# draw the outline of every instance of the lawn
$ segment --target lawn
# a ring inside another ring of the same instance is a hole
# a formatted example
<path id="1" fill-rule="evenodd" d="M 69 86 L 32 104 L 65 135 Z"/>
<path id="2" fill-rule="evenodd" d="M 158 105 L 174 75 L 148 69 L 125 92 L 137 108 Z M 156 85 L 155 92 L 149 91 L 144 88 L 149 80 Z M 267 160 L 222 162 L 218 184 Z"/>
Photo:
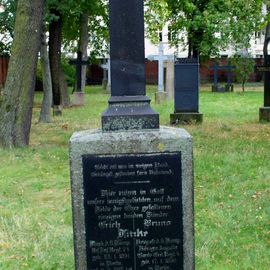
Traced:
<path id="1" fill-rule="evenodd" d="M 211 93 L 208 87 L 202 87 L 200 98 L 200 110 L 204 115 L 203 124 L 184 126 L 194 137 L 195 203 L 196 269 L 247 269 L 266 270 L 270 268 L 270 123 L 258 123 L 259 108 L 263 103 L 262 87 L 254 85 L 243 94 L 239 89 L 233 93 Z M 75 131 L 100 127 L 100 116 L 107 106 L 108 94 L 99 87 L 88 87 L 86 93 L 86 106 L 78 108 L 73 107 L 63 111 L 63 117 L 55 118 L 52 124 L 37 124 L 42 94 L 36 93 L 30 148 L 7 150 L 0 150 L 0 269 L 7 270 L 68 270 L 74 269 L 71 209 L 69 174 L 68 143 L 71 134 Z M 169 114 L 173 112 L 173 102 L 169 101 L 159 105 L 152 102 L 154 109 L 159 112 L 162 125 L 169 125 Z M 155 87 L 148 87 L 148 94 L 153 101 Z"/>

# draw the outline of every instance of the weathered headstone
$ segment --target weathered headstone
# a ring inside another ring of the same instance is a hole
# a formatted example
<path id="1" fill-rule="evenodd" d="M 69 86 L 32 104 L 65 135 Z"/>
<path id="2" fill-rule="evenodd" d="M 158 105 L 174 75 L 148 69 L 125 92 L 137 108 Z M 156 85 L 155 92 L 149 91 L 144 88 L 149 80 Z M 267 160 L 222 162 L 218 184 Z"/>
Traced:
<path id="1" fill-rule="evenodd" d="M 69 63 L 76 66 L 76 87 L 74 92 L 73 95 L 74 96 L 73 105 L 78 106 L 84 105 L 84 93 L 82 90 L 82 66 L 88 64 L 88 61 L 82 59 L 82 52 L 78 51 L 77 54 L 77 59 L 75 60 L 70 60 Z"/>
<path id="2" fill-rule="evenodd" d="M 228 65 L 220 66 L 218 66 L 215 62 L 215 65 L 210 69 L 214 70 L 214 83 L 212 86 L 212 92 L 233 92 L 232 76 L 232 72 L 235 68 L 235 66 Z M 218 72 L 219 70 L 223 70 L 227 71 L 227 84 L 224 86 L 219 85 L 218 80 Z"/>
<path id="3" fill-rule="evenodd" d="M 75 257 L 76 270 L 118 269 L 129 270 L 143 269 L 190 270 L 194 269 L 194 237 L 193 192 L 192 139 L 184 129 L 159 127 L 158 116 L 150 107 L 150 100 L 145 96 L 144 71 L 144 53 L 143 0 L 110 0 L 110 20 L 112 95 L 109 102 L 109 108 L 103 115 L 102 130 L 93 130 L 74 133 L 70 141 L 70 155 Z"/>
<path id="4" fill-rule="evenodd" d="M 264 106 L 260 108 L 259 113 L 259 117 L 260 121 L 265 121 L 270 122 L 270 55 L 269 51 L 270 37 L 270 24 L 268 23 L 267 25 L 264 46 L 264 66 L 260 68 L 262 69 L 260 70 L 264 72 Z"/>
<path id="5" fill-rule="evenodd" d="M 203 116 L 199 111 L 199 88 L 200 84 L 199 79 L 199 62 L 197 58 L 180 58 L 175 65 L 175 83 L 174 106 L 174 113 L 170 115 L 170 120 L 171 124 L 199 122 L 202 122 Z"/>

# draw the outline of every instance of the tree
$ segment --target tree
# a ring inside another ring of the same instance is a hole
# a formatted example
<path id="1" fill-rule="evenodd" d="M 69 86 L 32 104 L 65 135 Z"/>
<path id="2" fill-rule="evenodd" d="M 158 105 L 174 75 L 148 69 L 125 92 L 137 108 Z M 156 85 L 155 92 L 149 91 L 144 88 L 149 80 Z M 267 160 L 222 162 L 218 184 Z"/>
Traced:
<path id="1" fill-rule="evenodd" d="M 14 38 L 12 48 L 12 53 L 9 66 L 6 84 L 0 102 L 0 144 L 5 147 L 21 146 L 25 146 L 29 144 L 29 138 L 31 123 L 33 102 L 35 83 L 35 77 L 38 53 L 40 47 L 41 33 L 44 5 L 44 0 L 37 0 L 33 1 L 29 0 L 18 0 L 14 33 Z"/>
<path id="2" fill-rule="evenodd" d="M 232 57 L 231 60 L 231 64 L 237 68 L 235 69 L 236 75 L 236 81 L 240 83 L 241 83 L 243 93 L 245 90 L 245 85 L 249 78 L 252 73 L 253 73 L 254 69 L 254 61 L 251 55 L 246 52 L 246 53 L 237 54 Z"/>
<path id="3" fill-rule="evenodd" d="M 162 8 L 163 12 L 168 13 L 167 20 L 171 34 L 174 38 L 170 41 L 171 45 L 178 46 L 180 43 L 184 48 L 188 48 L 188 57 L 198 57 L 199 55 L 214 56 L 218 54 L 221 49 L 224 49 L 231 45 L 235 47 L 247 47 L 252 36 L 256 28 L 260 26 L 262 21 L 263 16 L 261 12 L 262 6 L 262 0 L 252 0 L 248 1 L 244 0 L 161 0 L 167 4 Z M 152 4 L 153 8 L 151 12 L 160 13 L 160 9 L 155 9 L 156 4 Z M 155 0 L 146 0 L 150 2 L 155 2 Z"/>
<path id="4" fill-rule="evenodd" d="M 49 58 L 51 70 L 52 85 L 53 97 L 53 106 L 54 104 L 53 111 L 54 115 L 61 115 L 62 113 L 61 105 L 62 101 L 61 94 L 61 81 L 62 77 L 61 72 L 62 72 L 61 67 L 61 50 L 62 40 L 61 42 L 62 36 L 62 16 L 59 10 L 53 8 L 49 10 L 52 17 L 53 17 L 49 25 Z"/>

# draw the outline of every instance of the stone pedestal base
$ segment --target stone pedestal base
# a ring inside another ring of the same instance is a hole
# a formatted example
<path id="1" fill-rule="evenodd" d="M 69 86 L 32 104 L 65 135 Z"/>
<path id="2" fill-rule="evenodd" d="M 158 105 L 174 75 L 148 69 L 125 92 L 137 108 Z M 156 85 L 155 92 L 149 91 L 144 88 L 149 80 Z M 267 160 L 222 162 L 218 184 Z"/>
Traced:
<path id="1" fill-rule="evenodd" d="M 260 121 L 265 121 L 270 122 L 270 107 L 261 107 L 259 111 L 259 117 Z"/>
<path id="2" fill-rule="evenodd" d="M 109 106 L 107 110 L 103 113 L 101 118 L 102 122 L 102 130 L 105 131 L 132 130 L 149 129 L 159 129 L 159 116 L 150 106 L 150 99 L 145 96 L 112 96 L 109 100 Z"/>
<path id="3" fill-rule="evenodd" d="M 219 85 L 212 85 L 212 92 L 232 92 L 234 91 L 234 87 L 233 84 L 227 84 L 223 86 Z"/>
<path id="4" fill-rule="evenodd" d="M 203 115 L 202 113 L 190 112 L 181 112 L 177 113 L 174 113 L 170 115 L 170 123 L 173 124 L 186 124 L 197 123 L 201 123 L 203 120 Z"/>
<path id="5" fill-rule="evenodd" d="M 155 95 L 155 103 L 159 104 L 166 100 L 167 98 L 167 93 L 165 92 L 156 92 Z"/>
<path id="6" fill-rule="evenodd" d="M 95 264 L 96 269 L 110 260 L 103 257 L 91 262 L 91 255 L 89 251 L 106 244 L 108 256 L 114 256 L 117 266 L 134 270 L 133 265 L 141 266 L 142 258 L 137 255 L 138 249 L 144 255 L 143 260 L 151 257 L 147 248 L 152 247 L 159 250 L 167 248 L 171 251 L 170 259 L 166 264 L 169 269 L 175 269 L 194 270 L 194 233 L 193 154 L 192 138 L 185 130 L 177 128 L 160 127 L 160 129 L 139 131 L 113 132 L 103 132 L 99 130 L 91 130 L 74 133 L 70 141 L 71 182 L 76 270 L 82 270 L 89 269 L 89 264 Z M 149 267 L 160 266 L 164 265 L 158 256 L 155 261 L 149 260 Z M 117 249 L 121 250 L 122 258 L 118 256 Z M 96 222 L 96 226 L 85 226 Z M 89 184 L 91 188 L 87 191 Z"/>
<path id="7" fill-rule="evenodd" d="M 60 105 L 54 105 L 53 108 L 53 116 L 61 116 L 62 114 L 62 106 Z"/>
<path id="8" fill-rule="evenodd" d="M 73 95 L 73 106 L 83 106 L 85 104 L 84 93 L 85 92 L 74 92 Z"/>

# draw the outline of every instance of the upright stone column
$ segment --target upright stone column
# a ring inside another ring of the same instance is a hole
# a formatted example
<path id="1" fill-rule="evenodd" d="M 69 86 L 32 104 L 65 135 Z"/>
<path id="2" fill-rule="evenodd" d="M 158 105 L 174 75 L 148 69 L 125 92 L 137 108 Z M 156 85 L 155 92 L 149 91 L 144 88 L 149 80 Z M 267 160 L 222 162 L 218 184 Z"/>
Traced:
<path id="1" fill-rule="evenodd" d="M 162 40 L 159 44 L 158 64 L 158 90 L 155 94 L 155 101 L 156 103 L 160 103 L 165 100 L 166 100 L 167 96 L 167 94 L 164 90 L 164 46 Z"/>
<path id="2" fill-rule="evenodd" d="M 174 60 L 168 60 L 167 63 L 167 70 L 166 77 L 167 75 L 166 82 L 166 90 L 168 99 L 174 99 Z"/>
<path id="3" fill-rule="evenodd" d="M 74 133 L 70 141 L 70 158 L 75 260 L 76 270 L 117 269 L 133 270 L 140 269 L 151 269 L 194 270 L 194 234 L 192 138 L 185 130 L 176 128 L 159 127 L 157 114 L 150 108 L 150 100 L 145 96 L 143 44 L 144 40 L 143 23 L 143 0 L 110 0 L 110 27 L 111 47 L 112 95 L 109 102 L 109 107 L 102 117 L 102 129 L 83 131 Z M 114 46 L 114 42 L 118 42 L 120 46 Z"/>

